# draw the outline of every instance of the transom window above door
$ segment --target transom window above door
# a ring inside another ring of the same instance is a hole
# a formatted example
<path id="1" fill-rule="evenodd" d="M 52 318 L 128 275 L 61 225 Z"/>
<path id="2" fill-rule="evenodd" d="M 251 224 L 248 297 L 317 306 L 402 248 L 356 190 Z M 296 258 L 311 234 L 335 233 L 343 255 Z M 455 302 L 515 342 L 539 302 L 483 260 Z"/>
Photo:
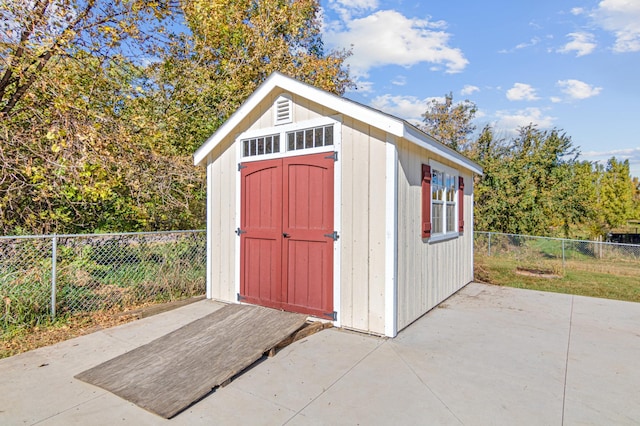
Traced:
<path id="1" fill-rule="evenodd" d="M 334 124 L 324 125 L 297 127 L 289 125 L 280 132 L 273 132 L 274 128 L 267 129 L 264 134 L 253 137 L 240 138 L 241 150 L 241 156 L 245 158 L 283 155 L 288 152 L 311 151 L 321 152 L 334 145 L 336 139 Z"/>
<path id="2" fill-rule="evenodd" d="M 287 150 L 290 151 L 333 145 L 333 125 L 328 126 L 325 126 L 289 132 L 287 134 L 287 139 L 288 143 Z"/>
<path id="3" fill-rule="evenodd" d="M 271 154 L 280 152 L 280 135 L 272 135 L 242 140 L 243 157 Z"/>

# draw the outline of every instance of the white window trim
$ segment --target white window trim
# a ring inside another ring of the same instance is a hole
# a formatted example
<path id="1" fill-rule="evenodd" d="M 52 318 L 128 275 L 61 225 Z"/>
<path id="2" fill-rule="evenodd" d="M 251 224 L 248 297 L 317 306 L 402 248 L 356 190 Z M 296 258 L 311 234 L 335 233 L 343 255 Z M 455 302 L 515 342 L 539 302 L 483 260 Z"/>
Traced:
<path id="1" fill-rule="evenodd" d="M 457 224 L 458 224 L 459 207 L 458 205 L 459 201 L 458 194 L 459 189 L 458 184 L 458 179 L 461 173 L 456 169 L 433 160 L 428 161 L 432 171 L 436 170 L 455 177 L 454 211 L 454 227 L 455 231 L 451 232 L 446 232 L 446 212 L 447 200 L 442 200 L 443 210 L 443 228 L 445 232 L 436 234 L 432 233 L 429 242 L 436 242 L 458 238 L 460 235 Z M 429 194 L 430 200 L 432 204 L 432 215 L 431 220 L 433 223 L 433 201 L 431 198 L 431 194 Z"/>

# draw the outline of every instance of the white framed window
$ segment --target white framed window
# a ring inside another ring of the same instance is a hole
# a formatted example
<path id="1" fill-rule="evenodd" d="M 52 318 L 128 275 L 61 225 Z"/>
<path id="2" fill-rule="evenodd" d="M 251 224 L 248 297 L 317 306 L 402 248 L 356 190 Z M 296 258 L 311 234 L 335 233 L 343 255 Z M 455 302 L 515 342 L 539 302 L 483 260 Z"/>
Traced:
<path id="1" fill-rule="evenodd" d="M 458 194 L 458 174 L 456 170 L 435 162 L 431 162 L 431 235 L 437 239 L 439 237 L 453 237 L 458 235 L 458 208 L 457 204 L 459 199 Z"/>

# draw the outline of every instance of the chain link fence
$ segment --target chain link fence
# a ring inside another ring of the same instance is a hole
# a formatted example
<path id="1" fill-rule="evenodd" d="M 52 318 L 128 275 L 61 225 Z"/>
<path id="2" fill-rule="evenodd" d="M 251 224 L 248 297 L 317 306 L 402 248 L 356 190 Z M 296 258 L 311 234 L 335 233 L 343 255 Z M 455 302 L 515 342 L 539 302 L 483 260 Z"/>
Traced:
<path id="1" fill-rule="evenodd" d="M 205 294 L 206 247 L 206 231 L 177 231 L 173 232 L 74 235 L 0 237 L 0 325 L 3 331 L 12 326 L 33 326 L 52 318 L 101 311 L 120 311 L 125 308 L 145 304 L 171 301 Z"/>
<path id="2" fill-rule="evenodd" d="M 615 271 L 624 275 L 640 276 L 640 245 L 543 237 L 476 231 L 474 235 L 474 253 L 478 256 L 500 257 L 512 259 L 524 270 L 530 269 L 536 272 L 560 272 L 575 269 L 597 272 L 609 273 Z"/>

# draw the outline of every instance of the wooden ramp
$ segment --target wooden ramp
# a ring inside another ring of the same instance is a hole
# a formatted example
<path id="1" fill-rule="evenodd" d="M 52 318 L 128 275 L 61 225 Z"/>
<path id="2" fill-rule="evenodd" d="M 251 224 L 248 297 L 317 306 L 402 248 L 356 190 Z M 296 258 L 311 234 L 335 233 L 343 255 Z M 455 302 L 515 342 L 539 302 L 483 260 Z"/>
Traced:
<path id="1" fill-rule="evenodd" d="M 226 382 L 285 340 L 291 340 L 291 335 L 305 325 L 306 315 L 284 312 L 257 306 L 232 304 L 227 306 L 147 344 L 81 373 L 76 378 L 105 389 L 143 408 L 166 418 L 171 418 L 212 391 L 216 387 Z"/>

